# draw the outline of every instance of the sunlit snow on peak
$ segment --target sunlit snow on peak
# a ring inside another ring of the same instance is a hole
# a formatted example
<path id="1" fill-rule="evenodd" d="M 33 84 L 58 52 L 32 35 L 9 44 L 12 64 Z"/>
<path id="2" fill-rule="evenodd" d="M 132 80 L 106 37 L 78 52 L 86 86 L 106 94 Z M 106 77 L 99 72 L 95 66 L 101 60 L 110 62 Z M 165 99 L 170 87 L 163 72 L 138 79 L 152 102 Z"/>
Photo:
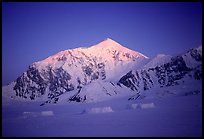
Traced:
<path id="1" fill-rule="evenodd" d="M 111 66 L 124 66 L 124 64 L 127 64 L 134 61 L 134 63 L 136 62 L 138 58 L 140 58 L 149 59 L 149 58 L 138 52 L 129 49 L 121 45 L 115 41 L 109 38 L 108 38 L 103 41 L 95 45 L 85 48 L 78 48 L 65 50 L 60 52 L 41 61 L 37 62 L 35 62 L 37 66 L 41 69 L 44 68 L 49 65 L 55 68 L 58 68 L 64 65 L 65 63 L 69 65 L 78 64 L 79 60 L 81 61 L 81 60 L 85 62 L 95 59 L 96 60 L 98 60 L 98 62 L 106 62 L 107 64 L 107 68 L 110 69 L 114 68 Z"/>

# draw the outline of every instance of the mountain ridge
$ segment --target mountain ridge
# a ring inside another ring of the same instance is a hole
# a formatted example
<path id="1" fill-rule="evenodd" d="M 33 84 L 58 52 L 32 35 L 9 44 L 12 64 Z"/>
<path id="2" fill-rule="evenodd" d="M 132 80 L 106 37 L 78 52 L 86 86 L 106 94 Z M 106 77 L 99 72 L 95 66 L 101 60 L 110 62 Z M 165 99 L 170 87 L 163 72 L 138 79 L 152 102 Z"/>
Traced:
<path id="1" fill-rule="evenodd" d="M 137 94 L 143 91 L 148 90 L 157 86 L 161 87 L 168 86 L 178 85 L 182 82 L 186 82 L 184 78 L 202 81 L 202 46 L 191 49 L 181 55 L 171 57 L 167 55 L 159 55 L 155 58 L 151 59 L 138 52 L 131 50 L 108 38 L 100 43 L 86 48 L 79 48 L 64 50 L 41 61 L 35 62 L 29 66 L 28 70 L 25 72 L 13 82 L 9 85 L 3 87 L 4 93 L 3 95 L 13 99 L 32 100 L 30 101 L 39 100 L 44 101 L 45 103 L 57 103 L 62 100 L 79 102 L 88 102 L 103 101 L 101 100 L 112 98 L 123 95 Z M 167 59 L 162 60 L 161 57 L 167 57 Z M 66 98 L 62 98 L 63 95 Z"/>

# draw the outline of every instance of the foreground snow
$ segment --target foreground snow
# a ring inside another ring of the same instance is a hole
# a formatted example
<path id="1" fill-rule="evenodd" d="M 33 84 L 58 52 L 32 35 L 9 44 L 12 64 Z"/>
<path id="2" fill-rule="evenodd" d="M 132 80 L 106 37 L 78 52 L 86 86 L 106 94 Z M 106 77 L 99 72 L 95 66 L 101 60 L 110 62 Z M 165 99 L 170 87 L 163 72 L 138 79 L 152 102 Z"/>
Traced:
<path id="1" fill-rule="evenodd" d="M 9 136 L 61 136 L 123 136 L 127 137 L 136 136 L 166 136 L 175 137 L 179 136 L 190 137 L 194 137 L 201 136 L 202 124 L 202 93 L 188 95 L 161 97 L 146 97 L 145 99 L 129 100 L 127 96 L 111 100 L 94 103 L 72 103 L 64 104 L 39 106 L 41 102 L 29 103 L 11 102 L 14 104 L 3 105 L 2 110 L 2 134 L 4 137 Z"/>

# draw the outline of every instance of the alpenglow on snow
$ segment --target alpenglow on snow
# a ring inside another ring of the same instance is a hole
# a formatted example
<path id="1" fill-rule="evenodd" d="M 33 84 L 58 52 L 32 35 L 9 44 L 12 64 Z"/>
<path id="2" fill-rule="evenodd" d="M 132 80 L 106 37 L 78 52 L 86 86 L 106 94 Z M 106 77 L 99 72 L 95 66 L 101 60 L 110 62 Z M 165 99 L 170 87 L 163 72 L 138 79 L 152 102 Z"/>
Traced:
<path id="1" fill-rule="evenodd" d="M 101 101 L 127 95 L 133 95 L 138 96 L 142 91 L 149 90 L 156 87 L 166 87 L 184 84 L 195 81 L 199 81 L 202 82 L 202 46 L 188 50 L 182 54 L 174 56 L 165 55 L 161 54 L 151 59 L 141 53 L 131 50 L 108 38 L 100 43 L 91 47 L 70 49 L 62 51 L 41 61 L 35 62 L 29 66 L 27 70 L 19 77 L 8 85 L 3 87 L 3 95 L 10 99 L 32 101 L 44 101 L 43 105 L 47 103 L 74 102 L 92 102 Z"/>

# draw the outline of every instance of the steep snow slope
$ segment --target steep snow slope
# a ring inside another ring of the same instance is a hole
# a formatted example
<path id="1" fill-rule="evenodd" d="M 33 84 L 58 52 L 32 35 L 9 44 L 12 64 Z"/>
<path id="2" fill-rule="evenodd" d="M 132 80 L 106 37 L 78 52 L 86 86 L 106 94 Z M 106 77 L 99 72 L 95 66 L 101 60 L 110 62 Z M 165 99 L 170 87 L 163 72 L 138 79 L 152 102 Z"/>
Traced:
<path id="1" fill-rule="evenodd" d="M 166 63 L 170 62 L 170 61 L 172 57 L 173 56 L 162 54 L 158 54 L 157 56 L 152 59 L 146 64 L 145 64 L 144 68 L 151 68 L 162 65 Z"/>

